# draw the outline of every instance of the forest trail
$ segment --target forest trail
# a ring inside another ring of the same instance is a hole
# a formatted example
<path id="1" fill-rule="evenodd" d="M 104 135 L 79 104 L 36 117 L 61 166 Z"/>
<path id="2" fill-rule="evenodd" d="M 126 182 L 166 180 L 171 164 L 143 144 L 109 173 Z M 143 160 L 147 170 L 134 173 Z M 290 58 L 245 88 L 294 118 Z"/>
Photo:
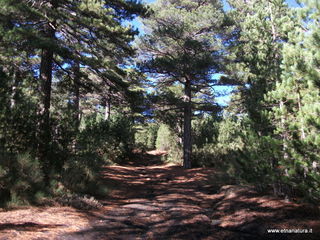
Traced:
<path id="1" fill-rule="evenodd" d="M 319 209 L 310 205 L 296 204 L 269 196 L 258 195 L 253 188 L 244 186 L 226 185 L 221 182 L 219 178 L 221 174 L 212 169 L 198 168 L 186 170 L 178 166 L 161 164 L 160 158 L 161 152 L 150 152 L 124 166 L 114 166 L 104 167 L 103 176 L 105 180 L 113 189 L 107 198 L 99 199 L 103 205 L 102 209 L 91 211 L 83 211 L 68 207 L 33 207 L 0 213 L 0 240 L 11 239 L 63 239 L 67 240 L 88 239 L 127 239 L 229 239 L 320 239 L 320 226 Z M 265 232 L 267 228 L 288 229 L 312 229 L 313 233 L 287 234 L 269 234 Z"/>

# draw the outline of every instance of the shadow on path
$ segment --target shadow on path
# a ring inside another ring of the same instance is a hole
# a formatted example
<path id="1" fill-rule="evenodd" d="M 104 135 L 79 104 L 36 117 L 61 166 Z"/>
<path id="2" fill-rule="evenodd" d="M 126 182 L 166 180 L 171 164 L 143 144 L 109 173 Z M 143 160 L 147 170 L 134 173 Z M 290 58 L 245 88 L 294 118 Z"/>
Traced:
<path id="1" fill-rule="evenodd" d="M 138 150 L 135 151 L 133 151 L 130 161 L 129 161 L 123 166 L 139 167 L 158 166 L 164 165 L 163 156 L 164 156 L 168 153 L 165 151 L 154 150 L 146 152 L 142 152 Z"/>
<path id="2" fill-rule="evenodd" d="M 38 224 L 31 222 L 25 222 L 23 223 L 15 223 L 17 224 L 12 223 L 4 224 L 0 224 L 0 231 L 10 229 L 26 231 L 37 231 L 41 229 L 54 228 L 64 226 L 60 224 Z"/>
<path id="3" fill-rule="evenodd" d="M 152 151 L 147 153 L 137 153 L 130 163 L 125 166 L 109 166 L 104 168 L 102 172 L 105 183 L 110 186 L 112 190 L 108 196 L 99 200 L 103 204 L 103 208 L 93 211 L 82 211 L 69 207 L 31 207 L 27 209 L 10 211 L 0 211 L 0 240 L 15 239 L 52 239 L 63 240 L 152 239 L 158 240 L 176 239 L 187 240 L 191 239 L 236 240 L 283 239 L 293 240 L 308 239 L 320 240 L 320 215 L 318 206 L 289 202 L 267 195 L 263 195 L 256 192 L 253 187 L 247 186 L 231 185 L 232 181 L 228 182 L 224 174 L 213 169 L 206 168 L 184 169 L 179 166 L 165 165 L 161 162 L 161 156 L 166 152 Z M 267 233 L 268 229 L 282 230 L 297 230 L 301 233 Z M 309 233 L 302 233 L 305 229 Z"/>
<path id="4" fill-rule="evenodd" d="M 300 211 L 298 205 L 288 203 L 272 197 L 259 195 L 253 188 L 249 187 L 228 185 L 222 188 L 219 184 L 218 173 L 213 169 L 198 168 L 194 169 L 184 169 L 178 166 L 171 166 L 159 165 L 159 153 L 153 152 L 143 155 L 141 159 L 126 166 L 116 166 L 106 167 L 103 172 L 105 180 L 113 185 L 114 189 L 108 199 L 101 200 L 105 206 L 102 211 L 91 213 L 95 220 L 90 228 L 76 232 L 72 235 L 78 237 L 94 234 L 94 239 L 223 239 L 228 240 L 235 239 L 320 239 L 319 231 L 320 225 L 318 212 L 314 212 L 312 216 L 296 213 Z M 306 228 L 307 224 L 315 233 L 302 235 L 296 234 L 266 234 L 267 228 Z M 142 163 L 147 166 L 142 167 Z"/>

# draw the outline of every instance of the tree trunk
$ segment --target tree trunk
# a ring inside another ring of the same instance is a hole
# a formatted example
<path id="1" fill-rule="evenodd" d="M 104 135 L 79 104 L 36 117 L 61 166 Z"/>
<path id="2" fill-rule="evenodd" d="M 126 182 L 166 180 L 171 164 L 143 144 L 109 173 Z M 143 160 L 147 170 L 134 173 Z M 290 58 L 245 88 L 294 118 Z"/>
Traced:
<path id="1" fill-rule="evenodd" d="M 288 132 L 285 123 L 285 116 L 282 115 L 281 118 L 281 128 L 282 128 L 284 132 L 282 134 L 282 145 L 283 157 L 286 161 L 289 157 L 288 152 L 288 143 L 287 145 L 288 139 Z M 283 111 L 284 105 L 284 103 L 281 99 L 280 101 L 280 106 L 279 106 L 282 111 Z"/>
<path id="2" fill-rule="evenodd" d="M 110 118 L 111 110 L 111 99 L 110 97 L 108 98 L 107 99 L 105 103 L 105 109 L 104 120 L 108 120 Z"/>
<path id="3" fill-rule="evenodd" d="M 282 141 L 282 149 L 283 159 L 285 162 L 286 165 L 288 160 L 289 159 L 288 150 L 288 133 L 287 128 L 285 122 L 285 117 L 283 114 L 284 108 L 284 104 L 283 100 L 280 100 L 279 107 L 282 112 L 281 114 L 280 125 L 283 131 L 281 135 Z M 283 169 L 285 170 L 280 170 L 279 175 L 279 179 L 276 179 L 273 184 L 274 195 L 285 194 L 287 199 L 288 197 L 288 192 L 289 194 L 288 188 L 284 184 L 280 178 L 281 175 L 289 176 L 288 172 L 288 168 Z M 278 160 L 275 160 L 275 162 L 274 166 L 277 167 L 279 166 Z"/>
<path id="4" fill-rule="evenodd" d="M 303 115 L 302 111 L 302 103 L 300 89 L 298 85 L 297 89 L 298 103 L 299 114 L 300 113 L 302 113 L 301 115 Z M 306 137 L 306 135 L 304 127 L 304 123 L 302 118 L 300 118 L 301 127 L 300 130 L 301 134 L 300 139 L 302 142 Z"/>
<path id="5" fill-rule="evenodd" d="M 80 72 L 80 65 L 78 61 L 75 61 L 74 65 L 73 66 L 73 123 L 74 133 L 72 141 L 72 149 L 73 153 L 76 153 L 77 151 L 77 141 L 76 137 L 79 130 L 80 122 L 80 77 L 81 79 Z"/>
<path id="6" fill-rule="evenodd" d="M 183 167 L 187 169 L 192 167 L 191 166 L 191 156 L 192 152 L 191 131 L 191 120 L 192 116 L 191 95 L 191 81 L 188 79 L 186 79 L 185 88 L 185 96 L 184 117 L 184 131 L 183 152 Z"/>
<path id="7" fill-rule="evenodd" d="M 39 138 L 38 151 L 39 157 L 44 175 L 45 184 L 49 184 L 49 178 L 51 167 L 52 167 L 48 156 L 51 139 L 50 118 L 51 92 L 52 78 L 53 56 L 53 50 L 51 46 L 42 49 L 41 57 L 40 70 L 40 92 L 40 111 L 39 134 Z M 47 23 L 44 30 L 44 37 L 54 40 L 55 36 L 55 30 L 52 23 Z M 52 9 L 56 6 L 52 5 Z"/>
<path id="8" fill-rule="evenodd" d="M 21 81 L 21 76 L 19 70 L 15 70 L 14 74 L 13 75 L 13 84 L 11 89 L 12 89 L 11 99 L 10 103 L 10 107 L 12 110 L 15 106 L 17 101 L 17 97 L 18 93 L 17 95 L 18 90 L 17 90 L 19 82 Z"/>
<path id="9" fill-rule="evenodd" d="M 78 61 L 77 60 L 74 64 L 74 87 L 73 85 L 74 91 L 74 102 L 73 100 L 74 106 L 74 114 L 73 119 L 74 117 L 74 123 L 75 131 L 78 131 L 80 123 L 80 76 L 80 65 Z"/>
<path id="10" fill-rule="evenodd" d="M 178 141 L 181 147 L 183 144 L 183 139 L 182 135 L 183 137 L 182 125 L 180 121 L 179 120 L 177 124 L 178 136 Z"/>
<path id="11" fill-rule="evenodd" d="M 52 64 L 53 54 L 52 50 L 46 49 L 42 50 L 40 71 L 41 90 L 40 117 L 40 121 L 39 132 L 40 130 L 39 139 L 39 148 L 40 160 L 42 163 L 43 171 L 47 181 L 49 177 L 49 173 L 50 165 L 48 158 L 48 147 L 50 144 L 51 139 L 50 120 L 50 114 L 51 94 L 52 72 Z"/>

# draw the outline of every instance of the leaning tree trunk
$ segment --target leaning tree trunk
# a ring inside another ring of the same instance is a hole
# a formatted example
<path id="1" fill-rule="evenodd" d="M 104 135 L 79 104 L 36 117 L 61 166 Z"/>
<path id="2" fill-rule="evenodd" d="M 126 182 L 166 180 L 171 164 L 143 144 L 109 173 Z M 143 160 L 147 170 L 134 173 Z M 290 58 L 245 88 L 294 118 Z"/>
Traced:
<path id="1" fill-rule="evenodd" d="M 191 156 L 192 152 L 191 131 L 191 120 L 192 116 L 191 95 L 191 81 L 187 78 L 185 85 L 185 96 L 184 117 L 184 125 L 183 152 L 183 167 L 189 169 L 187 168 L 191 168 Z"/>
<path id="2" fill-rule="evenodd" d="M 53 51 L 52 46 L 47 46 L 42 49 L 41 57 L 40 70 L 40 98 L 40 111 L 39 134 L 39 139 L 38 149 L 39 159 L 41 163 L 44 177 L 45 184 L 49 184 L 49 178 L 51 167 L 52 167 L 48 156 L 51 139 L 50 116 L 51 94 L 52 77 L 53 57 Z M 54 23 L 47 23 L 44 29 L 43 36 L 49 40 L 54 40 L 55 34 Z M 55 1 L 52 1 L 51 7 L 54 8 L 56 7 Z"/>

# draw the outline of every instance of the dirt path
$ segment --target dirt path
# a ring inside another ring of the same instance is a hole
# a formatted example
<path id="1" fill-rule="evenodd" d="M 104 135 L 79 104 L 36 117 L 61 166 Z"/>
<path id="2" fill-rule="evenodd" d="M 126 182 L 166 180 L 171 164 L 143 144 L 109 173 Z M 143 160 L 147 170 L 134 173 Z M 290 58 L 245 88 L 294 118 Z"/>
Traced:
<path id="1" fill-rule="evenodd" d="M 110 239 L 230 239 L 320 239 L 320 228 L 319 209 L 308 205 L 301 205 L 290 203 L 268 196 L 262 196 L 256 193 L 252 188 L 228 185 L 221 188 L 220 183 L 212 177 L 219 175 L 212 169 L 194 169 L 186 170 L 176 166 L 168 166 L 159 165 L 157 156 L 146 156 L 138 162 L 132 162 L 127 166 L 116 166 L 106 167 L 103 172 L 105 180 L 115 188 L 106 199 L 101 199 L 104 208 L 94 211 L 81 211 L 67 207 L 32 208 L 7 212 L 0 212 L 0 239 Z M 271 234 L 265 232 L 270 228 L 305 229 L 312 229 L 312 233 Z M 148 163 L 148 167 L 141 167 Z"/>

